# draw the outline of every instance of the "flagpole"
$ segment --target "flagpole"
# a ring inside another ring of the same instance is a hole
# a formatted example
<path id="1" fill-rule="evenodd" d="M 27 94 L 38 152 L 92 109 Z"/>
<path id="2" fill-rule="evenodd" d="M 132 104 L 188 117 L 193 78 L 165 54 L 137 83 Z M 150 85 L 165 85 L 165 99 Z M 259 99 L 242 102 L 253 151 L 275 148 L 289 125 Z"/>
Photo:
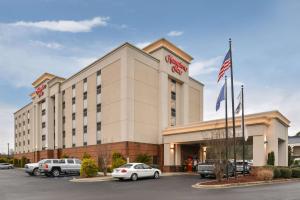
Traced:
<path id="1" fill-rule="evenodd" d="M 228 181 L 229 178 L 229 174 L 228 159 L 228 109 L 227 100 L 228 102 L 227 97 L 227 76 L 225 76 L 225 116 L 226 130 L 225 128 L 226 136 L 226 177 Z"/>
<path id="2" fill-rule="evenodd" d="M 242 101 L 242 128 L 243 144 L 243 174 L 245 177 L 245 132 L 244 128 L 245 130 L 244 114 L 244 87 L 242 84 L 241 89 L 241 93 L 242 97 L 241 95 Z"/>
<path id="3" fill-rule="evenodd" d="M 236 140 L 235 123 L 235 114 L 234 97 L 234 92 L 233 75 L 233 68 L 232 55 L 231 42 L 231 38 L 229 38 L 229 42 L 230 56 L 231 65 L 230 69 L 231 75 L 231 89 L 232 105 L 232 115 L 233 131 L 233 141 L 234 145 L 233 143 L 234 159 L 234 166 L 235 178 L 237 177 L 236 170 Z"/>

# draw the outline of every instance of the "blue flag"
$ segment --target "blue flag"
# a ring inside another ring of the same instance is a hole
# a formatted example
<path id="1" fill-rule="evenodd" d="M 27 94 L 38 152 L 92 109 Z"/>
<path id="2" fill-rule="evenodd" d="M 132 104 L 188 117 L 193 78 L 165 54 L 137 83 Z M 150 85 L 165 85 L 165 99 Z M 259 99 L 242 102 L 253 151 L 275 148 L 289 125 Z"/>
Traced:
<path id="1" fill-rule="evenodd" d="M 217 100 L 216 107 L 216 111 L 218 111 L 220 107 L 221 102 L 224 100 L 225 100 L 225 85 L 224 83 L 223 87 L 222 87 Z"/>

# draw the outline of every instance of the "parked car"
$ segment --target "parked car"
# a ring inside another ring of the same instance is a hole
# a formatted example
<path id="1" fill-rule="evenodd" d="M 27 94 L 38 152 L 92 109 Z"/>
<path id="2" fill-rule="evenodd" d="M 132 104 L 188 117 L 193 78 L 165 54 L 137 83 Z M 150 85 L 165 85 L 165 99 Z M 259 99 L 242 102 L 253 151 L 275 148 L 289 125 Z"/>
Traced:
<path id="1" fill-rule="evenodd" d="M 12 169 L 15 167 L 11 164 L 9 163 L 0 163 L 0 169 Z"/>
<path id="2" fill-rule="evenodd" d="M 123 165 L 118 168 L 114 169 L 112 173 L 112 177 L 117 178 L 120 180 L 129 179 L 135 181 L 140 178 L 151 177 L 155 178 L 153 179 L 157 179 L 160 177 L 161 173 L 161 172 L 159 169 L 150 167 L 149 165 L 142 163 L 128 163 Z"/>
<path id="3" fill-rule="evenodd" d="M 68 158 L 70 159 L 45 159 L 39 162 L 39 171 L 41 174 L 45 174 L 47 176 L 52 176 L 57 177 L 61 175 L 62 174 L 80 174 L 81 162 L 81 160 L 77 159 L 72 159 Z"/>
<path id="4" fill-rule="evenodd" d="M 236 164 L 236 172 L 239 173 L 243 173 L 243 161 L 237 161 Z M 250 166 L 248 162 L 246 160 L 245 162 L 245 173 L 250 173 Z"/>
<path id="5" fill-rule="evenodd" d="M 215 166 L 215 162 L 220 162 L 218 161 L 210 160 L 203 163 L 199 163 L 197 167 L 197 171 L 199 175 L 200 173 L 201 178 L 209 177 L 216 177 Z M 228 175 L 230 176 L 234 176 L 234 165 L 230 162 L 228 162 Z M 225 168 L 224 172 L 224 176 L 226 176 L 226 172 L 227 170 Z"/>
<path id="6" fill-rule="evenodd" d="M 39 164 L 41 161 L 37 163 L 31 163 L 25 164 L 25 172 L 32 176 L 36 176 L 40 175 L 39 168 Z"/>

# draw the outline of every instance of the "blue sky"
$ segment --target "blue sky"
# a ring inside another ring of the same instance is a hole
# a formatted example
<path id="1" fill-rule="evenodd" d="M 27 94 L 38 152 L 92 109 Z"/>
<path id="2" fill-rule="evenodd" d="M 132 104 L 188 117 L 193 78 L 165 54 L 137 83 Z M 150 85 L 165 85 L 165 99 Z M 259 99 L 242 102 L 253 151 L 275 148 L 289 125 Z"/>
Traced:
<path id="1" fill-rule="evenodd" d="M 44 72 L 50 72 L 63 77 L 68 77 L 112 49 L 127 41 L 140 47 L 162 37 L 166 38 L 180 47 L 195 58 L 190 68 L 191 76 L 205 84 L 205 99 L 204 119 L 221 118 L 224 112 L 215 113 L 215 102 L 221 85 L 216 83 L 217 71 L 227 50 L 229 37 L 233 38 L 233 57 L 235 76 L 236 94 L 240 84 L 245 84 L 245 93 L 246 113 L 260 112 L 271 110 L 279 110 L 292 121 L 289 134 L 293 135 L 300 130 L 299 106 L 300 96 L 298 88 L 300 45 L 300 2 L 291 0 L 283 1 L 254 1 L 173 1 L 132 1 L 87 0 L 83 1 L 75 0 L 45 0 L 27 1 L 1 0 L 0 5 L 0 151 L 5 151 L 7 142 L 13 143 L 13 112 L 30 101 L 28 94 L 33 91 L 31 84 L 35 78 Z"/>

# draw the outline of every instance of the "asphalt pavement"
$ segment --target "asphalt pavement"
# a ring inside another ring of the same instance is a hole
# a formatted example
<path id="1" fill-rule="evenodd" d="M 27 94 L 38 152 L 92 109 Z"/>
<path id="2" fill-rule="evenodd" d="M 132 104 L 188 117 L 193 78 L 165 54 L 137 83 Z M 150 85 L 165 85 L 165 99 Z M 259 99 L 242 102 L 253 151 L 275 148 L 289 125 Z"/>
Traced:
<path id="1" fill-rule="evenodd" d="M 117 181 L 119 180 L 90 183 L 76 183 L 68 181 L 73 178 L 72 176 L 66 177 L 51 178 L 45 177 L 33 177 L 29 176 L 19 169 L 11 170 L 0 170 L 0 200 L 55 200 L 81 200 L 85 199 L 92 200 L 118 200 L 116 199 L 125 200 L 158 200 L 162 199 L 167 200 L 218 200 L 300 200 L 300 182 L 293 183 L 277 184 L 272 185 L 254 186 L 241 188 L 219 189 L 197 189 L 190 187 L 194 184 L 200 181 L 205 181 L 194 175 L 166 176 L 156 180 L 152 179 L 145 179 L 134 182 L 130 181 Z"/>

